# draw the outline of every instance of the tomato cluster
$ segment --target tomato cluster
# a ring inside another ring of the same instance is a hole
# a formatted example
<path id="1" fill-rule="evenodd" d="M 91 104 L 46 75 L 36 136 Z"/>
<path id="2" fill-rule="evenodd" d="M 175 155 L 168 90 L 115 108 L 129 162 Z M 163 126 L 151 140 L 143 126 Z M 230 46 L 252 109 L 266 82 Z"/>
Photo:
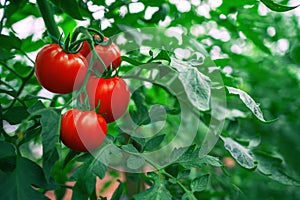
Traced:
<path id="1" fill-rule="evenodd" d="M 76 53 L 67 53 L 59 44 L 49 44 L 40 50 L 36 58 L 35 67 L 35 71 L 37 79 L 42 86 L 53 93 L 66 94 L 77 90 L 82 104 L 84 99 L 87 98 L 89 104 L 90 110 L 86 110 L 72 109 L 63 114 L 61 122 L 60 137 L 62 142 L 68 147 L 76 151 L 83 152 L 92 151 L 101 145 L 105 138 L 107 133 L 107 123 L 113 122 L 121 117 L 127 109 L 130 98 L 130 91 L 125 81 L 118 76 L 102 77 L 98 77 L 94 74 L 90 74 L 87 81 L 84 81 L 88 72 L 88 66 L 91 56 L 91 51 L 88 43 L 84 40 L 81 50 Z M 110 43 L 105 46 L 97 44 L 94 47 L 98 55 L 102 60 L 105 65 L 103 68 L 101 62 L 97 61 L 93 64 L 93 71 L 98 70 L 98 72 L 103 73 L 103 69 L 110 70 L 116 69 L 120 66 L 121 60 L 119 47 L 114 43 Z M 109 38 L 104 38 L 105 42 Z"/>

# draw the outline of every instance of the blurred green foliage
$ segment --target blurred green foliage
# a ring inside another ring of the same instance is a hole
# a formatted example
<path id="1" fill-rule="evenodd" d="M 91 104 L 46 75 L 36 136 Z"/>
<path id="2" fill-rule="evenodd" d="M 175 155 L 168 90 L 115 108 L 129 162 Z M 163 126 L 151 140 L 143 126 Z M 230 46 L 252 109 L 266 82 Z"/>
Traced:
<path id="1" fill-rule="evenodd" d="M 300 154 L 299 135 L 300 123 L 298 116 L 300 105 L 300 45 L 299 8 L 283 5 L 289 5 L 287 0 L 280 1 L 280 5 L 270 0 L 257 1 L 251 0 L 232 1 L 228 0 L 219 1 L 220 5 L 208 0 L 178 1 L 130 1 L 126 0 L 114 1 L 87 0 L 81 1 L 62 1 L 50 0 L 50 6 L 58 26 L 67 36 L 79 23 L 100 30 L 108 37 L 134 28 L 173 27 L 202 44 L 210 57 L 216 64 L 226 86 L 237 88 L 251 95 L 252 99 L 250 103 L 241 101 L 237 95 L 227 95 L 227 117 L 221 138 L 208 157 L 198 159 L 199 148 L 194 146 L 187 149 L 176 149 L 173 153 L 185 151 L 172 165 L 168 165 L 160 174 L 152 173 L 139 175 L 151 188 L 138 194 L 133 198 L 185 199 L 300 199 L 299 183 L 300 177 Z M 96 162 L 88 155 L 80 155 L 59 146 L 57 132 L 59 109 L 43 110 L 47 108 L 60 108 L 70 99 L 71 95 L 54 95 L 50 97 L 41 97 L 41 87 L 35 78 L 33 69 L 36 52 L 44 45 L 51 42 L 53 36 L 43 28 L 39 29 L 32 25 L 33 32 L 26 35 L 16 24 L 25 23 L 25 19 L 42 20 L 36 4 L 25 0 L 17 1 L 1 1 L 2 18 L 0 26 L 0 99 L 1 103 L 0 172 L 0 191 L 8 199 L 34 199 L 45 198 L 36 191 L 27 188 L 29 184 L 41 188 L 41 192 L 55 188 L 58 199 L 64 196 L 66 189 L 57 185 L 63 185 L 67 180 L 77 180 L 74 190 L 74 199 L 86 198 L 94 195 L 93 186 L 96 176 L 103 178 L 106 169 L 104 165 Z M 141 150 L 151 150 L 172 140 L 174 131 L 179 123 L 177 102 L 167 90 L 155 84 L 151 89 L 144 87 L 134 93 L 131 98 L 130 113 L 136 124 L 149 124 L 149 111 L 152 104 L 160 104 L 169 111 L 167 119 L 167 129 L 159 136 L 145 140 L 132 137 L 135 147 L 123 145 L 122 148 L 130 152 Z M 171 57 L 163 52 L 159 56 L 141 55 L 139 51 L 133 51 L 125 55 L 124 60 L 128 61 L 122 72 L 129 70 L 135 65 L 159 60 L 168 63 Z M 117 126 L 109 126 L 114 132 L 111 137 L 120 145 L 127 136 L 121 135 Z M 246 108 L 257 106 L 257 101 L 266 121 L 276 119 L 270 123 L 262 123 L 253 110 Z M 42 159 L 31 151 L 34 143 L 43 144 L 44 155 Z M 140 34 L 133 33 L 130 37 L 137 43 L 147 44 L 147 38 Z M 126 191 L 122 182 L 113 197 L 119 198 Z M 70 179 L 66 176 L 76 167 L 75 161 L 88 163 L 80 166 Z M 201 121 L 207 125 L 206 119 L 212 117 L 210 111 L 206 111 L 201 114 Z M 25 124 L 21 122 L 35 112 L 40 112 L 38 116 L 34 116 L 32 120 Z M 15 186 L 19 182 L 23 182 L 14 191 L 6 190 L 7 185 Z M 131 10 L 131 6 L 139 4 L 143 9 L 138 12 Z M 154 13 L 146 18 L 147 8 L 155 8 Z M 33 177 L 20 172 L 36 171 Z M 48 130 L 50 135 L 40 138 Z M 139 158 L 134 158 L 134 162 L 140 162 Z M 167 40 L 177 42 L 173 37 Z M 127 42 L 121 48 L 126 49 Z M 191 89 L 190 93 L 197 93 Z M 204 73 L 200 66 L 199 71 Z M 45 167 L 40 167 L 41 162 Z M 87 177 L 82 176 L 87 172 Z"/>

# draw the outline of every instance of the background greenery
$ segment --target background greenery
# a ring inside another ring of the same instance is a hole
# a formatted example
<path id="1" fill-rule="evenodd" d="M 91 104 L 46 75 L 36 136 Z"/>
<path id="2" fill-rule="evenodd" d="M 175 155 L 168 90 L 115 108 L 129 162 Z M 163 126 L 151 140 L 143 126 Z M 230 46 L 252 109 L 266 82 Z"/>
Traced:
<path id="1" fill-rule="evenodd" d="M 300 177 L 300 148 L 298 144 L 300 140 L 298 115 L 300 104 L 299 96 L 300 62 L 299 8 L 280 5 L 290 5 L 294 3 L 286 0 L 274 2 L 270 0 L 210 1 L 166 1 L 162 0 L 150 1 L 107 1 L 95 0 L 73 1 L 39 1 L 39 3 L 50 3 L 50 12 L 54 13 L 58 29 L 66 34 L 73 31 L 77 25 L 83 25 L 102 30 L 107 37 L 123 32 L 124 28 L 163 27 L 176 27 L 184 31 L 187 36 L 194 38 L 203 44 L 222 74 L 225 85 L 240 89 L 237 93 L 242 96 L 246 91 L 259 104 L 266 120 L 277 119 L 271 123 L 265 123 L 256 117 L 260 114 L 254 112 L 255 102 L 242 102 L 238 95 L 231 95 L 227 92 L 228 114 L 222 136 L 209 156 L 198 159 L 198 146 L 193 146 L 174 163 L 154 173 L 134 175 L 137 181 L 148 184 L 150 189 L 135 195 L 134 199 L 296 199 L 300 199 L 299 181 Z M 77 181 L 73 189 L 73 199 L 95 199 L 95 176 L 103 178 L 107 169 L 103 164 L 93 162 L 93 158 L 87 154 L 77 154 L 62 146 L 58 139 L 59 118 L 62 106 L 70 99 L 72 95 L 52 95 L 50 99 L 42 97 L 41 88 L 33 73 L 34 59 L 38 50 L 57 37 L 57 31 L 43 28 L 43 21 L 37 4 L 32 1 L 20 0 L 3 1 L 1 3 L 2 17 L 0 23 L 0 63 L 1 67 L 0 98 L 1 103 L 0 146 L 0 193 L 4 199 L 46 199 L 43 193 L 49 190 L 55 190 L 56 198 L 61 200 L 66 190 L 65 181 L 73 180 Z M 148 90 L 140 90 L 132 98 L 131 111 L 145 115 L 152 104 L 170 105 L 173 101 L 165 102 L 166 92 L 159 87 Z M 132 189 L 128 179 L 121 183 L 114 195 L 113 199 L 129 196 Z M 134 67 L 137 61 L 145 61 L 150 57 L 133 52 L 125 56 L 128 60 L 128 68 Z M 176 113 L 169 113 L 168 122 L 170 126 L 177 120 Z M 38 24 L 29 24 L 26 30 L 21 28 L 20 24 L 25 24 L 29 18 Z M 153 15 L 144 16 L 148 7 L 157 8 Z M 154 145 L 164 145 L 162 140 L 148 142 L 148 148 Z M 131 10 L 130 7 L 138 3 L 144 8 L 140 11 Z M 205 119 L 213 114 L 206 110 L 200 118 L 205 123 Z M 119 145 L 131 152 L 137 151 L 117 140 Z M 140 125 L 143 120 L 132 114 Z M 36 153 L 39 148 L 43 148 L 43 155 Z M 162 55 L 163 60 L 169 60 L 168 55 Z M 143 147 L 143 141 L 134 141 Z M 111 129 L 119 130 L 111 124 Z M 172 135 L 171 127 L 168 133 Z"/>

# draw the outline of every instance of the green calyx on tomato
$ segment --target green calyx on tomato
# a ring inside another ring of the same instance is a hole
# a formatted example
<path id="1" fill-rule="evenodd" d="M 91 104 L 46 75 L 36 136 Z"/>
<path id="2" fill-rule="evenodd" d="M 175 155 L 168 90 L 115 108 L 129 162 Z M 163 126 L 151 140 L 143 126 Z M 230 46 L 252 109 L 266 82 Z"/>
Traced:
<path id="1" fill-rule="evenodd" d="M 87 97 L 89 101 L 91 111 L 92 110 L 96 109 L 96 112 L 104 117 L 107 123 L 113 122 L 121 117 L 126 111 L 129 104 L 130 98 L 130 91 L 125 81 L 121 78 L 117 76 L 112 77 L 108 78 L 98 78 L 95 76 L 91 76 L 88 81 L 86 88 Z"/>
<path id="2" fill-rule="evenodd" d="M 99 147 L 103 142 L 106 136 L 107 132 L 107 125 L 105 119 L 100 115 L 92 111 L 83 111 L 76 109 L 71 109 L 65 113 L 62 117 L 61 124 L 60 137 L 62 141 L 66 146 L 75 151 L 82 152 L 92 151 Z"/>

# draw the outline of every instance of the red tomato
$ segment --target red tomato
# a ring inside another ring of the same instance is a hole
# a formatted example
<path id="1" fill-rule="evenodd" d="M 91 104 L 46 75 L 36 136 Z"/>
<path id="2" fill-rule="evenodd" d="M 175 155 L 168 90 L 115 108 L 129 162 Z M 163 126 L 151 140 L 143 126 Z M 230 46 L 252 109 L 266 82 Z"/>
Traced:
<path id="1" fill-rule="evenodd" d="M 45 88 L 50 91 L 54 93 L 58 93 L 63 94 L 69 93 L 79 88 L 82 84 L 86 74 L 87 70 L 88 64 L 86 60 L 80 53 L 74 54 L 69 54 L 63 51 L 63 49 L 57 44 L 49 44 L 42 48 L 39 52 L 36 58 L 35 65 L 35 70 L 36 76 L 40 84 Z"/>
<path id="2" fill-rule="evenodd" d="M 89 45 L 87 41 L 84 41 L 82 46 L 79 52 L 85 57 L 87 57 L 91 52 Z"/>
<path id="3" fill-rule="evenodd" d="M 107 130 L 107 125 L 105 120 L 103 117 L 92 111 L 83 111 L 75 109 L 71 109 L 65 113 L 62 117 L 61 124 L 60 137 L 63 143 L 68 147 L 76 151 L 83 152 L 92 151 L 101 145 L 104 140 L 106 136 Z"/>
<path id="4" fill-rule="evenodd" d="M 107 123 L 112 122 L 120 118 L 124 114 L 127 109 L 129 103 L 130 97 L 130 92 L 128 87 L 125 81 L 121 78 L 116 76 L 111 78 L 98 78 L 94 76 L 91 76 L 86 87 L 90 105 L 91 109 L 95 109 L 100 102 L 100 106 L 97 112 L 103 116 L 107 122 Z"/>
<path id="5" fill-rule="evenodd" d="M 119 67 L 121 62 L 120 49 L 115 43 L 112 43 L 108 46 L 95 45 L 95 48 L 99 56 L 100 56 L 104 63 L 106 67 L 106 68 L 110 68 L 110 65 L 112 65 L 112 68 L 115 69 Z M 86 57 L 88 61 L 91 59 L 91 51 L 88 42 L 84 41 L 83 46 L 80 51 L 81 54 Z M 102 65 L 101 65 L 99 60 L 96 60 L 93 66 L 99 70 L 99 72 L 103 73 L 103 70 Z M 108 38 L 104 38 L 104 40 L 108 40 Z"/>

